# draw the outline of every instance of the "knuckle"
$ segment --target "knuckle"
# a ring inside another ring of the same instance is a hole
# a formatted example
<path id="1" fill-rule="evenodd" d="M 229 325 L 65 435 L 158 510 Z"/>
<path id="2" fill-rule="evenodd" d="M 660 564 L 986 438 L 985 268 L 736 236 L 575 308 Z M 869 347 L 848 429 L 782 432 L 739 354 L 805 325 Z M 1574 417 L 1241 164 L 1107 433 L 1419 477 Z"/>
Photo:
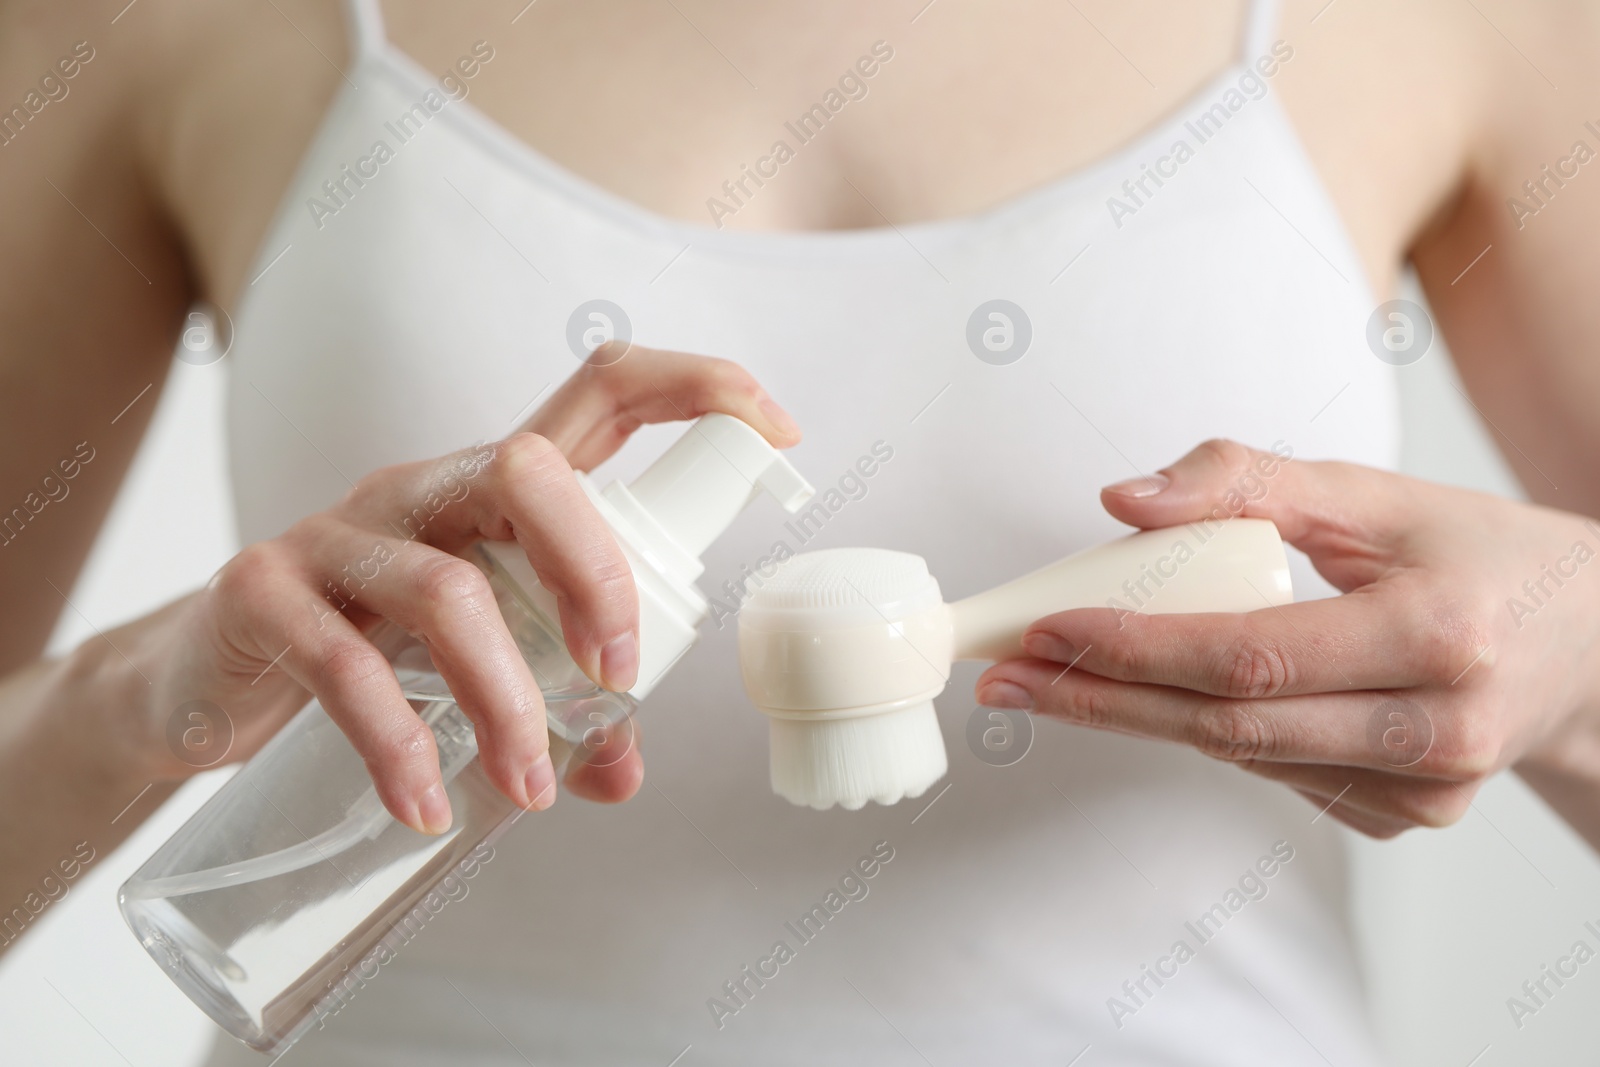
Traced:
<path id="1" fill-rule="evenodd" d="M 513 488 L 543 487 L 553 480 L 570 474 L 570 468 L 561 452 L 552 442 L 537 434 L 523 432 L 506 439 L 497 450 L 494 461 L 500 481 Z"/>
<path id="2" fill-rule="evenodd" d="M 1439 731 L 1435 736 L 1432 769 L 1454 781 L 1474 783 L 1484 780 L 1498 768 L 1502 756 L 1503 740 L 1497 727 L 1483 717 L 1466 714 Z"/>
<path id="3" fill-rule="evenodd" d="M 589 354 L 579 372 L 593 377 L 600 376 L 609 382 L 610 377 L 601 375 L 602 371 L 614 365 L 626 356 L 633 347 L 631 342 L 615 338 L 609 338 L 601 343 Z"/>
<path id="4" fill-rule="evenodd" d="M 589 612 L 612 610 L 625 613 L 633 610 L 637 596 L 632 570 L 621 550 L 608 533 L 596 537 L 580 556 L 559 564 L 549 561 L 536 563 L 536 571 L 544 587 L 560 600 L 571 600 Z"/>
<path id="5" fill-rule="evenodd" d="M 753 376 L 743 367 L 732 361 L 714 357 L 709 359 L 705 372 L 706 379 L 716 392 L 727 394 L 744 394 L 753 395 L 761 392 L 761 388 Z"/>
<path id="6" fill-rule="evenodd" d="M 1064 718 L 1072 722 L 1092 728 L 1103 729 L 1111 726 L 1114 720 L 1113 705 L 1106 687 L 1090 683 L 1072 685 L 1060 705 L 1060 710 Z"/>
<path id="7" fill-rule="evenodd" d="M 1218 682 L 1223 695 L 1239 699 L 1262 699 L 1277 695 L 1285 691 L 1291 683 L 1291 660 L 1284 650 L 1272 642 L 1255 635 L 1247 635 L 1226 652 L 1220 666 Z"/>
<path id="8" fill-rule="evenodd" d="M 318 512 L 300 519 L 295 522 L 276 539 L 277 544 L 285 554 L 304 554 L 323 541 L 338 522 L 326 513 Z M 267 541 L 263 546 L 271 544 Z"/>
<path id="9" fill-rule="evenodd" d="M 448 475 L 453 475 L 463 478 L 474 478 L 493 461 L 498 451 L 498 443 L 486 443 L 468 447 L 452 453 L 445 457 L 438 467 Z"/>
<path id="10" fill-rule="evenodd" d="M 396 482 L 405 479 L 414 464 L 396 464 L 377 469 L 358 479 L 342 497 L 334 510 L 346 513 L 365 514 L 370 513 L 388 499 Z"/>
<path id="11" fill-rule="evenodd" d="M 214 588 L 219 597 L 232 602 L 248 602 L 256 600 L 281 578 L 285 563 L 284 550 L 271 542 L 257 542 L 246 546 L 223 566 L 216 576 Z"/>
<path id="12" fill-rule="evenodd" d="M 621 605 L 631 604 L 636 596 L 636 586 L 631 568 L 622 553 L 613 546 L 598 559 L 592 561 L 587 575 L 591 587 L 602 600 Z"/>
<path id="13" fill-rule="evenodd" d="M 465 610 L 473 610 L 490 594 L 486 577 L 477 567 L 459 558 L 446 556 L 422 567 L 416 578 L 416 594 L 432 618 L 455 616 Z"/>
<path id="14" fill-rule="evenodd" d="M 326 687 L 345 692 L 350 692 L 364 689 L 390 672 L 390 667 L 382 655 L 371 645 L 359 640 L 339 641 L 323 654 L 318 665 L 318 671 Z"/>
<path id="15" fill-rule="evenodd" d="M 1195 452 L 1207 457 L 1223 469 L 1232 470 L 1246 466 L 1251 462 L 1252 452 L 1248 447 L 1236 441 L 1225 438 L 1212 438 L 1204 441 L 1196 447 Z"/>
<path id="16" fill-rule="evenodd" d="M 435 758 L 435 744 L 432 732 L 427 726 L 418 721 L 375 742 L 368 756 L 369 761 L 390 770 L 406 770 L 425 765 Z"/>
<path id="17" fill-rule="evenodd" d="M 1202 706 L 1196 714 L 1193 725 L 1195 746 L 1202 754 L 1218 759 L 1235 762 L 1270 758 L 1276 750 L 1271 728 L 1250 703 L 1235 701 L 1217 701 Z"/>
<path id="18" fill-rule="evenodd" d="M 1136 635 L 1128 639 L 1118 639 L 1111 642 L 1104 652 L 1104 662 L 1112 677 L 1125 680 L 1142 677 L 1142 669 L 1144 665 L 1143 643 Z"/>
<path id="19" fill-rule="evenodd" d="M 534 758 L 548 750 L 549 736 L 545 726 L 543 707 L 538 695 L 538 690 L 528 693 L 518 694 L 504 711 L 497 712 L 494 717 L 495 738 L 500 745 L 513 738 L 518 739 L 530 756 Z"/>
<path id="20" fill-rule="evenodd" d="M 1453 681 L 1489 645 L 1487 621 L 1479 614 L 1454 603 L 1447 603 L 1436 607 L 1420 621 L 1414 634 L 1416 645 L 1414 653 L 1428 676 L 1441 681 Z M 1488 667 L 1484 662 L 1478 662 L 1473 669 Z"/>
<path id="21" fill-rule="evenodd" d="M 348 514 L 359 514 L 367 512 L 377 496 L 375 481 L 377 476 L 376 472 L 356 481 L 339 499 L 333 510 Z"/>

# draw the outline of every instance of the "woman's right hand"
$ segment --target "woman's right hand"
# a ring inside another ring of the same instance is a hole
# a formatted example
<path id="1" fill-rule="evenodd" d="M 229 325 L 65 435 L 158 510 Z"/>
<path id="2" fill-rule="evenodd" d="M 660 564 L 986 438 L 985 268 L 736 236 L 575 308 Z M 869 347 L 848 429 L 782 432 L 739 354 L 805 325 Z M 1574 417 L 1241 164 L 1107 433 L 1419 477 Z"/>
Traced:
<path id="1" fill-rule="evenodd" d="M 363 758 L 383 803 L 395 818 L 420 831 L 440 833 L 452 823 L 432 733 L 406 702 L 393 669 L 367 635 L 387 619 L 421 641 L 477 732 L 483 769 L 497 788 L 522 808 L 544 809 L 556 792 L 540 690 L 507 630 L 484 574 L 458 555 L 478 540 L 517 541 L 560 606 L 560 620 L 572 658 L 593 681 L 613 691 L 632 687 L 638 671 L 638 609 L 632 573 L 614 538 L 572 474 L 610 456 L 640 424 L 694 418 L 713 410 L 740 417 L 781 448 L 798 442 L 798 430 L 747 372 L 726 361 L 634 347 L 619 362 L 585 364 L 529 421 L 530 431 L 438 459 L 384 468 L 367 475 L 335 506 L 303 519 L 278 538 L 250 545 L 226 564 L 201 591 L 140 622 L 130 658 L 150 685 L 143 715 L 113 725 L 148 779 L 181 778 L 195 770 L 167 745 L 168 721 L 188 701 L 206 700 L 222 708 L 233 728 L 232 758 L 247 758 L 314 694 Z M 638 789 L 643 767 L 636 749 L 607 766 L 583 766 L 568 776 L 569 787 L 596 800 L 623 800 Z"/>

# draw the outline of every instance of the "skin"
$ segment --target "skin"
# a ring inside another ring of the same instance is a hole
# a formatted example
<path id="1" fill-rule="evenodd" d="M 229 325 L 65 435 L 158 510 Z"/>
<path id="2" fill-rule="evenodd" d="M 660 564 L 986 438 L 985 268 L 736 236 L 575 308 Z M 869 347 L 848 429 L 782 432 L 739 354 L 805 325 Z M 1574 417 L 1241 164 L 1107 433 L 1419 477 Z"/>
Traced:
<path id="1" fill-rule="evenodd" d="M 136 809 L 166 795 L 196 769 L 167 738 L 173 711 L 198 698 L 226 709 L 234 732 L 230 758 L 247 758 L 314 694 L 363 758 L 385 806 L 396 819 L 423 833 L 441 833 L 452 824 L 432 733 L 406 702 L 384 655 L 379 624 L 390 623 L 421 641 L 475 728 L 486 775 L 512 801 L 533 811 L 548 808 L 557 795 L 541 693 L 510 636 L 484 574 L 458 554 L 479 541 L 516 541 L 526 552 L 543 586 L 556 597 L 568 652 L 590 678 L 610 690 L 630 689 L 638 675 L 638 603 L 628 561 L 572 473 L 608 459 L 639 426 L 725 411 L 749 423 L 779 447 L 798 443 L 795 424 L 744 370 L 731 362 L 634 346 L 621 357 L 606 347 L 561 386 L 518 433 L 492 445 L 433 460 L 384 468 L 361 478 L 338 505 L 303 519 L 279 537 L 248 546 L 220 569 L 203 589 L 87 643 L 60 660 L 35 663 L 5 679 L 0 696 L 11 709 L 0 759 L 7 857 L 44 857 L 68 838 L 108 847 L 129 830 L 118 812 L 149 785 Z M 590 799 L 613 803 L 633 796 L 642 781 L 641 755 L 631 743 L 620 757 L 606 739 L 589 739 L 568 769 L 567 787 Z M 381 571 L 341 610 L 323 594 L 350 561 L 371 558 L 379 546 L 387 552 Z M 411 540 L 395 535 L 401 524 L 435 490 L 450 500 Z M 0 879 L 17 900 L 32 890 L 29 866 L 8 863 Z"/>
<path id="2" fill-rule="evenodd" d="M 1600 846 L 1600 751 L 1593 664 L 1594 585 L 1584 573 L 1513 635 L 1503 601 L 1569 547 L 1582 515 L 1600 514 L 1600 477 L 1585 459 L 1600 450 L 1600 310 L 1588 296 L 1600 271 L 1600 181 L 1576 178 L 1520 230 L 1504 200 L 1570 148 L 1600 96 L 1600 18 L 1582 1 L 1287 0 L 1278 33 L 1296 49 L 1272 84 L 1346 224 L 1375 293 L 1388 295 L 1407 260 L 1415 266 L 1473 401 L 1493 425 L 1536 505 L 1493 500 L 1357 468 L 1292 462 L 1259 503 L 1347 594 L 1336 607 L 1296 607 L 1291 631 L 1269 616 L 1129 619 L 1114 633 L 1090 612 L 1041 621 L 1029 650 L 1039 659 L 996 666 L 979 684 L 1016 683 L 1043 713 L 1194 745 L 1332 800 L 1331 814 L 1371 834 L 1449 821 L 1484 773 L 1510 765 Z M 371 538 L 377 517 L 413 498 L 438 465 L 374 472 L 348 500 L 231 562 L 207 588 L 50 662 L 39 655 L 145 429 L 189 302 L 235 303 L 272 214 L 348 63 L 340 16 L 328 0 L 90 2 L 0 1 L 0 100 L 15 100 L 80 39 L 97 50 L 70 91 L 0 151 L 0 197 L 9 208 L 0 322 L 0 500 L 18 501 L 83 440 L 97 452 L 73 486 L 72 520 L 0 551 L 0 841 L 0 899 L 17 899 L 79 839 L 105 852 L 167 796 L 183 774 L 156 731 L 179 698 L 228 691 L 272 661 L 311 613 L 273 600 L 283 582 L 314 599 L 322 571 Z M 576 174 L 662 215 L 708 223 L 704 200 L 878 38 L 897 54 L 859 104 L 726 224 L 745 229 L 828 229 L 942 218 L 984 210 L 1103 156 L 1170 110 L 1234 58 L 1242 9 L 1239 0 L 940 3 L 685 4 L 394 0 L 385 5 L 394 42 L 434 71 L 485 39 L 498 56 L 473 83 L 472 104 Z M 514 534 L 569 600 L 563 621 L 590 675 L 621 685 L 599 649 L 633 625 L 612 550 L 590 520 L 564 532 L 539 517 L 572 489 L 564 474 L 641 422 L 674 417 L 617 379 L 574 386 L 541 411 L 536 437 L 498 445 L 484 491 L 406 570 L 405 586 L 284 657 L 235 752 L 243 756 L 312 689 L 338 709 L 395 815 L 423 827 L 431 758 L 363 644 L 364 627 L 386 616 L 440 641 L 464 618 L 480 628 L 483 651 L 458 646 L 453 668 L 492 739 L 485 756 L 498 785 L 521 804 L 544 741 L 535 699 L 464 568 L 445 560 L 464 540 Z M 1108 490 L 1106 507 L 1133 525 L 1163 525 L 1210 506 L 1246 453 L 1236 445 L 1207 445 L 1171 468 L 1169 489 L 1148 499 Z M 1432 717 L 1438 750 L 1411 768 L 1376 767 L 1356 742 L 1369 704 L 1404 693 Z M 648 373 L 683 371 L 692 409 L 744 412 L 776 443 L 793 443 L 792 426 L 763 406 L 761 388 L 723 365 L 663 357 Z M 567 784 L 611 800 L 638 787 L 630 761 Z M 1046 695 L 1037 680 L 1069 651 L 1085 657 Z M 1398 618 L 1404 643 L 1376 640 Z M 1486 643 L 1494 650 L 1448 683 Z"/>
<path id="3" fill-rule="evenodd" d="M 1338 463 L 1288 460 L 1239 514 L 1270 519 L 1344 595 L 1240 615 L 1146 615 L 1103 608 L 1063 612 L 1038 621 L 1024 634 L 1023 647 L 1035 659 L 1006 662 L 987 670 L 975 686 L 980 699 L 990 706 L 1028 708 L 1066 721 L 1183 744 L 1290 787 L 1358 830 L 1385 839 L 1413 826 L 1445 826 L 1461 818 L 1482 781 L 1513 764 L 1535 783 L 1585 778 L 1600 742 L 1592 708 L 1600 685 L 1600 617 L 1576 542 L 1600 543 L 1578 516 Z M 1206 442 L 1159 475 L 1106 488 L 1101 497 L 1111 515 L 1145 529 L 1203 520 L 1271 457 L 1229 440 Z M 1600 842 L 1593 792 L 1568 815 L 1591 842 Z M 1541 563 L 1572 575 L 1530 597 L 1519 584 L 1543 578 Z M 1535 611 L 1508 612 L 1502 590 L 1514 590 Z"/>

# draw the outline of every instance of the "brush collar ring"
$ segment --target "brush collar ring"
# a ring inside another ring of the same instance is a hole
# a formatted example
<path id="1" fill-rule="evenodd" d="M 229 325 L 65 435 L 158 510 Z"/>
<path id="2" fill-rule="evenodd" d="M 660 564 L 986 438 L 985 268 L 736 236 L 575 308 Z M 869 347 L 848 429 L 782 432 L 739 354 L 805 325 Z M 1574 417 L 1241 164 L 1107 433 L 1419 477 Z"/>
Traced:
<path id="1" fill-rule="evenodd" d="M 945 685 L 941 684 L 924 692 L 901 699 L 860 707 L 810 710 L 758 707 L 761 712 L 771 718 L 802 722 L 821 722 L 860 718 L 899 711 L 915 705 L 931 701 L 943 691 Z"/>

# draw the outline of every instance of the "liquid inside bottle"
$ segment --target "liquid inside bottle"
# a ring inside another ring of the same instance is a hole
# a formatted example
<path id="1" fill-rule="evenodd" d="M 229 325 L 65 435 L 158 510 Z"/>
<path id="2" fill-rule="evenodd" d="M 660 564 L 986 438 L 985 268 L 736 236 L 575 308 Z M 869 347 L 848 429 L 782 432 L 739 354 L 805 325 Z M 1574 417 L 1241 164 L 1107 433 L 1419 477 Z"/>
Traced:
<path id="1" fill-rule="evenodd" d="M 433 837 L 397 823 L 382 806 L 360 757 L 316 700 L 306 706 L 123 885 L 118 899 L 123 915 L 146 949 L 179 987 L 227 1031 L 259 1050 L 276 1052 L 337 1011 L 457 897 L 492 852 L 489 845 L 525 813 L 490 784 L 481 767 L 473 726 L 451 696 L 421 645 L 391 627 L 373 640 L 388 651 L 408 702 L 433 733 L 454 820 L 448 832 Z M 545 697 L 553 760 L 560 774 L 576 748 L 591 763 L 620 759 L 632 742 L 632 697 L 599 689 L 571 662 L 557 624 L 507 578 L 488 553 L 479 552 L 475 561 L 488 572 L 502 612 Z"/>
<path id="2" fill-rule="evenodd" d="M 279 1053 L 310 1027 L 340 1009 L 444 909 L 466 895 L 464 885 L 492 855 L 491 843 L 524 813 L 492 786 L 481 769 L 473 726 L 454 702 L 423 646 L 387 623 L 368 635 L 391 662 L 412 707 L 433 732 L 455 823 L 441 836 L 413 832 L 387 815 L 356 751 L 316 701 L 304 708 L 122 886 L 118 903 L 133 932 L 170 978 L 229 1033 L 260 1050 Z M 724 413 L 704 414 L 638 478 L 597 490 L 582 473 L 573 475 L 629 560 L 639 598 L 639 676 L 630 693 L 643 697 L 692 647 L 710 605 L 694 583 L 704 570 L 701 554 L 755 498 L 768 493 L 793 515 L 814 495 L 810 484 L 755 429 Z M 572 757 L 598 765 L 622 758 L 632 746 L 635 696 L 600 690 L 567 655 L 553 600 L 515 543 L 478 544 L 470 556 L 487 574 L 505 620 L 545 697 L 553 761 L 559 775 Z"/>

